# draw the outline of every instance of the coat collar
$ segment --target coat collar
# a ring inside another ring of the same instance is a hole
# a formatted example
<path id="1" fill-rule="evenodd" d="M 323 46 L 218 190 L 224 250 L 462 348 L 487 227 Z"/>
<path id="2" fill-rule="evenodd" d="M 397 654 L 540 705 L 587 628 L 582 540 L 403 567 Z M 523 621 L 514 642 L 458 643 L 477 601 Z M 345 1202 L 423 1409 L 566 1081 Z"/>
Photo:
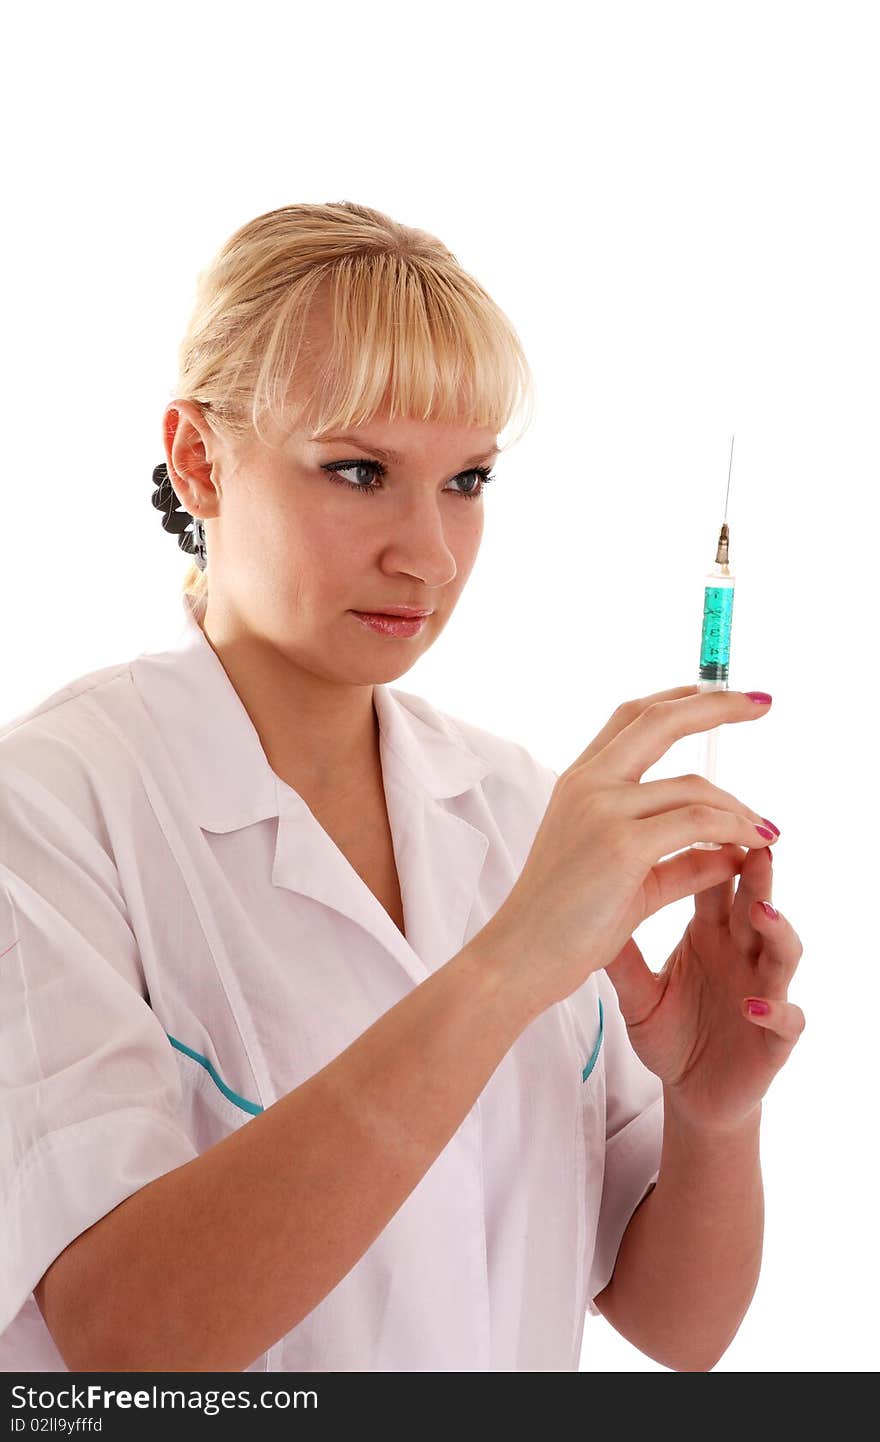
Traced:
<path id="1" fill-rule="evenodd" d="M 226 833 L 288 810 L 297 794 L 272 771 L 255 728 L 218 657 L 195 619 L 191 597 L 182 595 L 184 622 L 178 638 L 162 652 L 144 653 L 133 664 L 135 682 L 170 751 L 199 825 L 211 832 Z M 384 770 L 393 769 L 396 783 L 421 789 L 429 799 L 440 800 L 459 795 L 484 778 L 492 768 L 489 762 L 468 747 L 459 731 L 422 698 L 376 682 L 373 690 Z"/>

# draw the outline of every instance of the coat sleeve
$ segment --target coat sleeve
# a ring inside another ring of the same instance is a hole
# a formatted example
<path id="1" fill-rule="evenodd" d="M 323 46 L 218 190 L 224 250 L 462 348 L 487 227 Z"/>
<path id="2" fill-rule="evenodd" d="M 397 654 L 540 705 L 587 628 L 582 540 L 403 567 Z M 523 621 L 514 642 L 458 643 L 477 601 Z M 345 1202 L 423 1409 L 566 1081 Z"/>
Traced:
<path id="1" fill-rule="evenodd" d="M 71 1241 L 148 1182 L 198 1156 L 181 1119 L 181 1086 L 173 1048 L 149 1004 L 138 948 L 128 917 L 109 843 L 86 806 L 71 805 L 51 782 L 54 758 L 47 771 L 10 760 L 9 748 L 0 747 L 0 1184 L 2 1235 L 0 1250 L 0 1335 L 9 1327 L 49 1266 Z"/>

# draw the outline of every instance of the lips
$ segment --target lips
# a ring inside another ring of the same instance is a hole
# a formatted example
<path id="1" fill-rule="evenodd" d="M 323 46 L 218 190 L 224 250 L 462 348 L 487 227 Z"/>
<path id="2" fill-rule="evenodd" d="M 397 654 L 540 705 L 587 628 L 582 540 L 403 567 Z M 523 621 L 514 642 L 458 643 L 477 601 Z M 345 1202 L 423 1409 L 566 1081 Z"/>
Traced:
<path id="1" fill-rule="evenodd" d="M 404 607 L 394 607 L 380 610 L 366 610 L 359 612 L 362 614 L 382 615 L 404 619 L 421 619 L 433 613 L 430 609 L 419 609 Z"/>

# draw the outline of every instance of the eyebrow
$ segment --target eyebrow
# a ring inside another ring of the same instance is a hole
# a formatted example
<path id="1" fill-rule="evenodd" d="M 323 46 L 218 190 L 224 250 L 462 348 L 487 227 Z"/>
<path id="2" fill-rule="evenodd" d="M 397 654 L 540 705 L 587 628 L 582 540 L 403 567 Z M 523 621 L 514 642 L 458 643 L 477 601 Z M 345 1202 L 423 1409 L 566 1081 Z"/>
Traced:
<path id="1" fill-rule="evenodd" d="M 356 435 L 346 434 L 339 434 L 331 436 L 314 436 L 310 438 L 316 443 L 345 442 L 360 447 L 383 460 L 396 464 L 401 464 L 405 463 L 405 457 L 396 451 L 383 448 L 373 444 Z M 496 447 L 475 456 L 464 462 L 465 466 L 488 460 L 500 454 L 500 449 Z"/>

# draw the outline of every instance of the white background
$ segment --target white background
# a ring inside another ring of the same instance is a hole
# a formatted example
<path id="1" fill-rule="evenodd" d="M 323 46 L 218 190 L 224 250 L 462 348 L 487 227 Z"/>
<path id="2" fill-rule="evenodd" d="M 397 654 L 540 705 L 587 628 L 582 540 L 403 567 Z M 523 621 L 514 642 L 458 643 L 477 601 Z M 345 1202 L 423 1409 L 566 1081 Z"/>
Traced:
<path id="1" fill-rule="evenodd" d="M 696 680 L 704 577 L 715 556 L 731 433 L 737 434 L 729 512 L 736 589 L 730 686 L 774 693 L 773 711 L 758 722 L 721 728 L 719 784 L 780 826 L 773 897 L 805 949 L 790 995 L 806 1011 L 807 1029 L 764 1101 L 765 1259 L 755 1300 L 717 1371 L 857 1371 L 877 1368 L 877 935 L 877 595 L 880 338 L 877 6 L 849 3 L 486 4 L 282 6 L 245 5 L 53 6 L 15 12 L 2 93 L 5 152 L 3 525 L 0 545 L 3 653 L 0 712 L 8 720 L 76 676 L 163 645 L 180 624 L 178 589 L 188 562 L 150 504 L 152 467 L 164 457 L 160 427 L 199 270 L 242 222 L 293 201 L 357 200 L 439 235 L 513 319 L 537 379 L 538 415 L 527 437 L 499 462 L 487 495 L 484 545 L 469 585 L 437 645 L 394 684 L 519 742 L 559 771 L 587 746 L 619 701 Z M 586 1320 L 583 1371 L 664 1371 L 597 1318 Z M 636 939 L 658 968 L 686 926 L 693 904 L 682 900 L 649 920 Z M 696 741 L 677 742 L 648 779 L 697 769 Z"/>

